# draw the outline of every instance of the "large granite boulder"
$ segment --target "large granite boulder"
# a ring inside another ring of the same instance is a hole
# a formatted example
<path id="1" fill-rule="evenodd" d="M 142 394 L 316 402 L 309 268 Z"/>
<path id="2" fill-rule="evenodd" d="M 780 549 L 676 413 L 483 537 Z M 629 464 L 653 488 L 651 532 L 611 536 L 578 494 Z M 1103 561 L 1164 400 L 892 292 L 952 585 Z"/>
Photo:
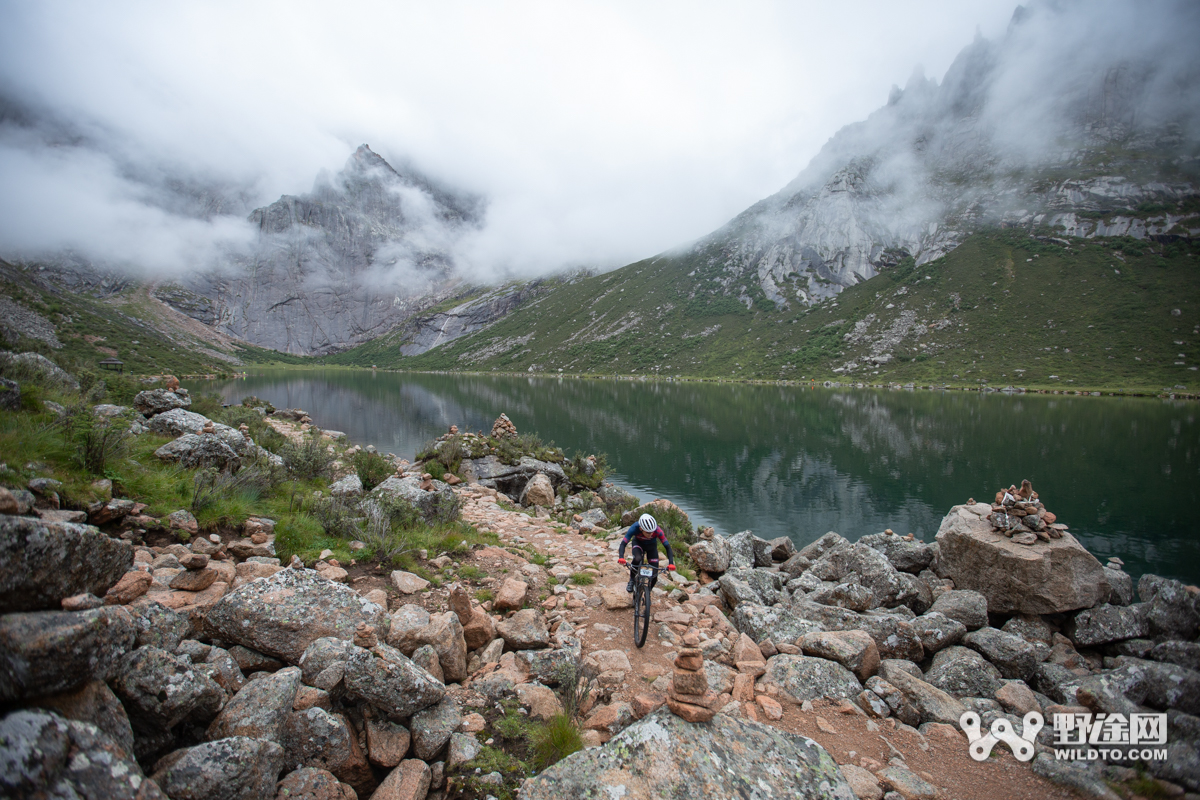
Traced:
<path id="1" fill-rule="evenodd" d="M 934 556 L 934 548 L 918 539 L 909 540 L 895 534 L 880 533 L 860 537 L 859 542 L 882 553 L 894 566 L 898 570 L 916 575 L 929 566 Z"/>
<path id="2" fill-rule="evenodd" d="M 208 742 L 171 753 L 157 762 L 152 778 L 172 800 L 270 800 L 275 797 L 276 782 L 285 765 L 283 748 L 275 742 L 238 736 Z"/>
<path id="3" fill-rule="evenodd" d="M 42 381 L 60 386 L 71 390 L 78 391 L 80 387 L 77 379 L 61 368 L 52 361 L 39 353 L 29 352 L 17 354 L 9 352 L 0 352 L 0 365 L 11 367 L 20 367 L 24 371 L 30 371 L 38 374 Z"/>
<path id="4" fill-rule="evenodd" d="M 188 719 L 207 722 L 215 716 L 223 704 L 225 696 L 221 687 L 184 657 L 176 656 L 153 646 L 146 646 L 127 654 L 115 665 L 115 674 L 111 681 L 111 687 L 126 709 L 135 732 L 140 735 L 169 729 Z"/>
<path id="5" fill-rule="evenodd" d="M 795 655 L 777 655 L 768 659 L 765 672 L 757 681 L 757 690 L 794 704 L 822 698 L 837 698 L 854 699 L 862 690 L 862 686 L 852 672 L 840 664 L 823 658 Z"/>
<path id="6" fill-rule="evenodd" d="M 102 597 L 132 566 L 134 555 L 131 543 L 109 537 L 91 525 L 62 522 L 49 522 L 30 517 L 0 515 L 0 612 L 60 609 L 62 599 L 78 594 L 89 593 Z"/>
<path id="7" fill-rule="evenodd" d="M 249 682 L 228 702 L 208 728 L 208 738 L 215 739 L 239 736 L 270 740 L 281 744 L 283 727 L 291 711 L 301 680 L 301 670 L 297 667 L 289 667 Z"/>
<path id="8" fill-rule="evenodd" d="M 1194 639 L 1200 629 L 1200 605 L 1181 582 L 1153 575 L 1146 574 L 1138 581 L 1138 592 L 1146 607 L 1146 618 L 1152 632 L 1157 635 L 1186 640 Z"/>
<path id="9" fill-rule="evenodd" d="M 0 702 L 7 702 L 70 690 L 90 680 L 105 680 L 110 677 L 115 662 L 134 646 L 135 635 L 133 621 L 125 607 L 111 606 L 76 612 L 56 611 L 14 613 L 0 617 Z"/>
<path id="10" fill-rule="evenodd" d="M 450 508 L 455 502 L 455 493 L 449 485 L 437 480 L 432 481 L 433 491 L 427 491 L 421 488 L 422 480 L 417 476 L 404 477 L 392 476 L 377 486 L 370 494 L 374 497 L 384 497 L 404 500 L 414 507 L 428 520 L 433 520 L 439 508 Z"/>
<path id="11" fill-rule="evenodd" d="M 247 583 L 217 601 L 207 613 L 207 622 L 224 639 L 281 659 L 290 664 L 297 664 L 308 645 L 320 638 L 329 637 L 352 640 L 358 625 L 364 623 L 373 626 L 381 639 L 386 636 L 389 620 L 384 608 L 363 598 L 348 586 L 328 580 L 311 569 L 284 569 L 270 576 Z"/>
<path id="12" fill-rule="evenodd" d="M 555 489 L 566 480 L 566 476 L 560 464 L 541 461 L 528 457 L 521 457 L 516 465 L 505 464 L 496 456 L 491 455 L 478 459 L 464 459 L 461 463 L 460 471 L 465 479 L 499 491 L 513 498 L 519 497 L 530 479 L 539 473 L 544 473 L 549 479 Z"/>
<path id="13" fill-rule="evenodd" d="M 915 595 L 908 582 L 901 579 L 896 569 L 882 553 L 864 544 L 847 542 L 833 547 L 813 563 L 808 571 L 824 581 L 856 583 L 871 590 L 874 594 L 872 607 L 893 606 L 907 602 Z"/>
<path id="14" fill-rule="evenodd" d="M 348 692 L 366 701 L 396 721 L 406 720 L 416 712 L 440 702 L 446 694 L 446 687 L 433 676 L 410 660 L 399 651 L 385 644 L 379 644 L 370 650 L 355 647 L 346 663 L 344 680 Z"/>
<path id="15" fill-rule="evenodd" d="M 953 579 L 957 588 L 978 591 L 986 597 L 989 613 L 1053 614 L 1092 607 L 1104 601 L 1110 593 L 1102 564 L 1067 532 L 1061 538 L 1029 545 L 1018 544 L 993 529 L 987 518 L 992 511 L 988 504 L 954 506 L 943 520 L 936 537 L 940 550 L 938 561 L 939 575 Z"/>
<path id="16" fill-rule="evenodd" d="M 691 545 L 689 549 L 689 555 L 696 568 L 710 573 L 721 574 L 730 568 L 731 550 L 727 540 L 707 527 L 700 535 L 700 540 Z"/>
<path id="17" fill-rule="evenodd" d="M 241 466 L 241 454 L 222 437 L 214 432 L 200 434 L 185 434 L 155 450 L 155 456 L 164 461 L 178 464 L 186 468 L 212 467 L 221 470 L 237 471 Z"/>
<path id="18" fill-rule="evenodd" d="M 52 712 L 41 710 L 20 710 L 9 714 L 0 723 L 0 795 L 11 798 L 103 798 L 107 800 L 165 800 L 166 796 L 154 783 L 145 781 L 140 768 L 129 752 L 92 724 L 66 719 Z"/>
<path id="19" fill-rule="evenodd" d="M 136 395 L 133 401 L 133 405 L 136 410 L 149 417 L 179 408 L 187 408 L 191 406 L 192 401 L 187 390 L 178 389 L 173 391 L 163 388 L 143 391 Z"/>
<path id="20" fill-rule="evenodd" d="M 744 602 L 737 605 L 731 616 L 731 622 L 737 630 L 748 635 L 757 643 L 765 640 L 790 643 L 794 642 L 805 634 L 827 630 L 821 623 L 797 616 L 788 608 L 768 607 L 748 602 Z"/>
<path id="21" fill-rule="evenodd" d="M 1133 605 L 1121 606 L 1106 604 L 1082 611 L 1068 623 L 1066 631 L 1068 636 L 1077 647 L 1092 647 L 1130 639 L 1148 637 L 1151 631 L 1146 612 L 1148 604 L 1141 603 Z"/>
<path id="22" fill-rule="evenodd" d="M 855 800 L 856 796 L 831 756 L 813 740 L 740 718 L 719 714 L 708 723 L 689 723 L 662 708 L 625 729 L 603 747 L 579 751 L 526 781 L 521 790 L 522 800 L 559 800 L 567 797 L 582 800 L 608 800 L 615 797 L 636 800 L 683 797 L 796 798 L 800 800 Z"/>

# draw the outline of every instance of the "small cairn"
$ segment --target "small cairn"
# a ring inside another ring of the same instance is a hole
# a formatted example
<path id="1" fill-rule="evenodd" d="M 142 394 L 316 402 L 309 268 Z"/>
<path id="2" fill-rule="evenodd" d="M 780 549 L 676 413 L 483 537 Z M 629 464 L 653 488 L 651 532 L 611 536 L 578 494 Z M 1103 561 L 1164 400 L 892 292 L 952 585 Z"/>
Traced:
<path id="1" fill-rule="evenodd" d="M 1057 516 L 1046 509 L 1029 480 L 1024 479 L 1019 489 L 1013 485 L 996 493 L 989 520 L 994 528 L 1017 544 L 1032 545 L 1040 540 L 1047 542 L 1061 537 L 1067 529 L 1066 525 L 1057 522 Z"/>
<path id="2" fill-rule="evenodd" d="M 718 712 L 719 696 L 709 688 L 703 666 L 703 654 L 695 645 L 699 643 L 698 636 L 693 635 L 695 642 L 689 642 L 686 634 L 684 644 L 692 645 L 681 649 L 675 660 L 671 687 L 666 701 L 670 712 L 689 722 L 709 722 Z"/>
<path id="3" fill-rule="evenodd" d="M 516 439 L 518 434 L 515 426 L 505 413 L 501 413 L 494 423 L 491 432 L 491 437 L 495 439 Z"/>

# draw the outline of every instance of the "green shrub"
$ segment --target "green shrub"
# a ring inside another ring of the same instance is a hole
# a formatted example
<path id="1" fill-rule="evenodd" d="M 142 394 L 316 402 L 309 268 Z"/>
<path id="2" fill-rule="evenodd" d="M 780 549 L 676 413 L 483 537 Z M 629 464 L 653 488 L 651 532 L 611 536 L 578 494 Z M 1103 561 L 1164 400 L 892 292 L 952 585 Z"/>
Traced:
<path id="1" fill-rule="evenodd" d="M 307 509 L 310 516 L 319 523 L 325 532 L 334 537 L 350 540 L 358 538 L 362 532 L 359 522 L 360 518 L 356 502 L 337 497 L 320 497 L 311 502 Z"/>
<path id="2" fill-rule="evenodd" d="M 251 462 L 236 472 L 220 471 L 210 467 L 197 471 L 194 476 L 194 488 L 192 500 L 192 513 L 199 516 L 211 508 L 224 504 L 254 505 L 265 495 L 276 482 L 275 470 L 267 462 Z"/>
<path id="3" fill-rule="evenodd" d="M 303 438 L 299 443 L 289 441 L 281 447 L 279 453 L 289 474 L 301 480 L 310 480 L 327 477 L 335 456 L 331 453 L 318 432 L 314 430 Z"/>
<path id="4" fill-rule="evenodd" d="M 606 454 L 595 455 L 591 464 L 583 453 L 577 451 L 573 457 L 564 464 L 564 471 L 569 481 L 576 486 L 592 490 L 598 489 L 603 483 L 608 474 L 609 468 Z"/>
<path id="5" fill-rule="evenodd" d="M 379 454 L 365 451 L 358 451 L 352 458 L 352 465 L 363 486 L 364 492 L 369 492 L 389 478 L 394 471 L 390 463 Z"/>
<path id="6" fill-rule="evenodd" d="M 583 749 L 583 743 L 579 729 L 571 717 L 564 713 L 555 716 L 532 729 L 530 737 L 530 743 L 533 754 L 533 762 L 536 769 L 543 770 L 575 752 Z"/>
<path id="7" fill-rule="evenodd" d="M 570 580 L 577 585 L 585 586 L 593 584 L 595 580 L 594 576 L 592 574 L 584 572 L 578 572 L 570 575 Z"/>
<path id="8" fill-rule="evenodd" d="M 273 453 L 278 454 L 289 442 L 288 438 L 271 427 L 262 416 L 253 410 L 242 406 L 231 406 L 224 409 L 215 416 L 214 420 L 238 429 L 243 423 L 247 426 L 249 434 L 255 443 Z"/>
<path id="9" fill-rule="evenodd" d="M 271 402 L 262 400 L 252 394 L 241 401 L 241 405 L 246 408 L 251 409 L 263 407 L 267 414 L 272 414 L 277 410 Z"/>
<path id="10" fill-rule="evenodd" d="M 80 406 L 70 411 L 70 437 L 76 448 L 76 457 L 79 464 L 92 475 L 103 476 L 112 464 L 126 455 L 128 451 L 128 420 L 120 418 L 104 418 L 97 415 L 87 406 Z"/>

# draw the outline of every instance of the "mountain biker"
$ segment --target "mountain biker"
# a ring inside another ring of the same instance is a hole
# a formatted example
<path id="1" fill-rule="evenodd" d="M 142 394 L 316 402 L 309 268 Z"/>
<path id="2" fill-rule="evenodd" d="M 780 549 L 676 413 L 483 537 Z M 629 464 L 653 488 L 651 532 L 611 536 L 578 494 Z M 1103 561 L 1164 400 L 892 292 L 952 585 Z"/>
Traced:
<path id="1" fill-rule="evenodd" d="M 669 561 L 668 570 L 672 571 L 676 569 L 670 544 L 665 533 L 651 514 L 643 514 L 628 530 L 621 541 L 618 554 L 618 563 L 624 567 L 628 564 L 624 557 L 627 544 L 633 542 L 632 555 L 633 564 L 630 568 L 630 579 L 626 587 L 627 592 L 633 593 L 636 571 L 644 559 L 656 567 L 659 563 L 658 552 L 658 545 L 661 541 Z M 657 581 L 657 571 L 651 579 L 650 587 L 652 590 Z"/>

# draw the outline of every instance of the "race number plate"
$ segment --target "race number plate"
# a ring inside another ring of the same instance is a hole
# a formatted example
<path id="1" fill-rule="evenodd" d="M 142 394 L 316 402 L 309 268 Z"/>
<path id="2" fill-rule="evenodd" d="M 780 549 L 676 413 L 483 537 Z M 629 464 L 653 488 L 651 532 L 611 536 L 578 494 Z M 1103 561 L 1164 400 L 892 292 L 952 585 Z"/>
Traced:
<path id="1" fill-rule="evenodd" d="M 641 567 L 640 570 L 640 576 L 651 577 L 654 575 L 654 569 L 647 567 Z"/>

